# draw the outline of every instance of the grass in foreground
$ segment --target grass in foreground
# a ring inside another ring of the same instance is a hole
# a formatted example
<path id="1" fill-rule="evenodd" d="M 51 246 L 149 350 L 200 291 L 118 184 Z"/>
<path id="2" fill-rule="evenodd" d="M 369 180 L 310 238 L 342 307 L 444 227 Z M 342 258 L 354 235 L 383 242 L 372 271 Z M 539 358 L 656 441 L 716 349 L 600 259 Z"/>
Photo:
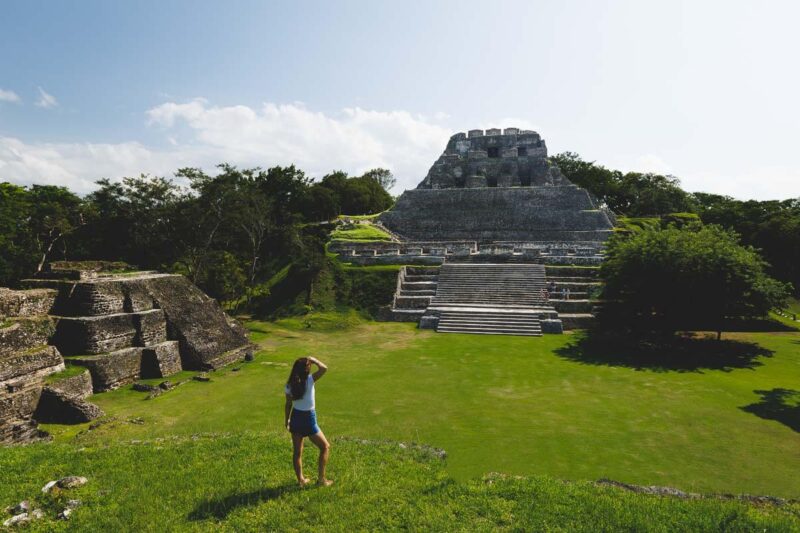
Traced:
<path id="1" fill-rule="evenodd" d="M 713 499 L 689 500 L 636 494 L 587 482 L 567 484 L 547 477 L 521 478 L 493 475 L 463 483 L 452 480 L 440 458 L 414 447 L 335 439 L 330 475 L 337 483 L 328 489 L 297 489 L 288 466 L 291 457 L 286 435 L 246 433 L 229 435 L 212 435 L 81 446 L 60 443 L 0 449 L 0 506 L 15 504 L 22 499 L 31 499 L 48 513 L 48 518 L 31 523 L 30 531 L 364 531 L 387 530 L 450 531 L 532 531 L 553 530 L 576 531 L 790 531 L 800 529 L 800 507 L 796 503 L 779 507 Z M 51 497 L 42 495 L 39 488 L 51 479 L 74 474 L 88 477 L 87 486 Z M 68 522 L 52 520 L 67 498 L 78 498 L 83 502 Z M 306 461 L 309 465 L 316 454 L 307 452 Z"/>
<path id="2" fill-rule="evenodd" d="M 413 324 L 362 322 L 356 315 L 327 314 L 282 320 L 276 323 L 251 322 L 252 340 L 262 347 L 254 362 L 213 373 L 210 383 L 190 382 L 153 400 L 129 389 L 93 396 L 93 400 L 120 422 L 83 435 L 75 442 L 91 444 L 116 440 L 208 432 L 276 429 L 282 427 L 283 387 L 293 358 L 312 353 L 330 364 L 330 372 L 318 387 L 319 423 L 330 437 L 345 435 L 363 438 L 421 442 L 445 449 L 449 455 L 447 470 L 457 479 L 478 478 L 489 471 L 590 480 L 605 477 L 635 484 L 675 486 L 687 491 L 765 494 L 793 498 L 800 496 L 800 435 L 794 424 L 798 414 L 789 402 L 800 381 L 800 333 L 726 333 L 726 339 L 757 344 L 751 356 L 708 361 L 706 366 L 675 369 L 638 367 L 608 360 L 576 357 L 573 347 L 581 336 L 570 335 L 535 338 L 442 334 L 416 329 Z M 69 441 L 84 426 L 45 426 L 60 441 Z M 129 419 L 141 419 L 141 424 L 123 423 Z"/>

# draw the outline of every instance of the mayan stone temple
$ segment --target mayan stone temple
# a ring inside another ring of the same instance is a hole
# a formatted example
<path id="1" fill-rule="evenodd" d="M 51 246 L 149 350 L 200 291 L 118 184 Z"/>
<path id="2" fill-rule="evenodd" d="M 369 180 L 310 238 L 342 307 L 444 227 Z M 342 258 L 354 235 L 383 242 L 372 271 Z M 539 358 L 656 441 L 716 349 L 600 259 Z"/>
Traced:
<path id="1" fill-rule="evenodd" d="M 186 369 L 199 370 L 212 369 L 250 357 L 253 349 L 243 328 L 226 315 L 219 305 L 182 276 L 145 271 L 113 272 L 102 262 L 55 263 L 35 278 L 22 281 L 28 289 L 16 290 L 0 288 L 0 443 L 32 441 L 47 436 L 38 429 L 37 422 L 80 423 L 102 416 L 102 410 L 87 400 L 93 393 L 111 390 L 143 378 L 165 378 Z"/>
<path id="2" fill-rule="evenodd" d="M 379 216 L 377 223 L 393 235 L 390 243 L 337 243 L 332 248 L 344 261 L 360 264 L 391 264 L 414 265 L 402 267 L 389 319 L 418 321 L 420 327 L 445 332 L 528 335 L 534 336 L 585 326 L 593 319 L 591 295 L 598 285 L 595 266 L 603 260 L 603 244 L 613 231 L 614 217 L 586 191 L 569 182 L 548 159 L 545 141 L 534 131 L 508 128 L 471 131 L 452 135 L 444 151 L 416 189 L 404 191 L 392 209 Z"/>

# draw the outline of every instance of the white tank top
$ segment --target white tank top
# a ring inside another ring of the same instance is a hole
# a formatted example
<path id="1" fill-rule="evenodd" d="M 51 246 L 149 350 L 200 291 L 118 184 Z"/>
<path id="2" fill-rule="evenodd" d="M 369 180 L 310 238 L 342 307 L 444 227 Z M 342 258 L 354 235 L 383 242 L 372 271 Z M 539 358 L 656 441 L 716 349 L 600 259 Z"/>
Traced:
<path id="1" fill-rule="evenodd" d="M 298 400 L 292 400 L 293 409 L 308 411 L 315 409 L 315 392 L 313 375 L 309 373 L 306 384 L 306 388 L 304 396 Z M 285 387 L 285 393 L 291 397 L 291 390 L 288 382 Z"/>

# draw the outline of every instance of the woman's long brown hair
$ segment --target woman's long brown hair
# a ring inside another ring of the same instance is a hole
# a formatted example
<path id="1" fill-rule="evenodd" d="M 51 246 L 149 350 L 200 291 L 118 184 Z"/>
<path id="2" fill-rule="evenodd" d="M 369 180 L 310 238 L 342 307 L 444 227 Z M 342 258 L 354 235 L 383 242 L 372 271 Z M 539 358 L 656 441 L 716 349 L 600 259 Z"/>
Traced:
<path id="1" fill-rule="evenodd" d="M 310 372 L 310 364 L 307 357 L 303 357 L 297 359 L 294 363 L 287 383 L 290 387 L 291 395 L 293 400 L 300 400 L 305 395 L 308 376 Z"/>

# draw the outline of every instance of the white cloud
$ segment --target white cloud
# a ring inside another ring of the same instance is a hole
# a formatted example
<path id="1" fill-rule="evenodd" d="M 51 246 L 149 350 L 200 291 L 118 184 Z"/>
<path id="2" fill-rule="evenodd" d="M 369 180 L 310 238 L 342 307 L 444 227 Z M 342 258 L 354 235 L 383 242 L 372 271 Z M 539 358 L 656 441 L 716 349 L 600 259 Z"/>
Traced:
<path id="1" fill-rule="evenodd" d="M 800 198 L 800 168 L 791 168 L 784 166 L 774 165 L 769 166 L 746 168 L 730 174 L 723 174 L 716 170 L 701 170 L 687 174 L 681 182 L 684 189 L 694 192 L 710 192 L 730 196 L 743 200 L 751 199 L 764 200 L 781 200 L 789 198 Z"/>
<path id="2" fill-rule="evenodd" d="M 15 103 L 21 103 L 21 98 L 13 91 L 0 88 L 0 101 L 10 102 Z"/>
<path id="3" fill-rule="evenodd" d="M 300 103 L 282 105 L 267 103 L 256 109 L 245 106 L 212 107 L 204 98 L 184 103 L 166 103 L 149 110 L 147 116 L 151 125 L 158 125 L 170 131 L 186 126 L 192 134 L 192 146 L 204 146 L 202 151 L 215 162 L 226 161 L 241 165 L 282 165 L 295 164 L 313 176 L 319 176 L 336 169 L 356 174 L 378 166 L 390 168 L 398 179 L 398 190 L 416 186 L 424 177 L 429 167 L 440 153 L 452 132 L 438 121 L 404 111 L 371 111 L 358 108 L 346 108 L 333 114 L 311 111 Z"/>
<path id="4" fill-rule="evenodd" d="M 35 105 L 42 108 L 49 109 L 58 106 L 58 102 L 56 98 L 52 95 L 46 92 L 42 87 L 38 87 L 39 94 L 40 96 L 38 100 Z"/>
<path id="5" fill-rule="evenodd" d="M 655 154 L 650 153 L 648 154 L 634 156 L 628 155 L 620 156 L 610 159 L 608 163 L 603 164 L 609 168 L 617 169 L 623 172 L 632 172 L 651 173 L 665 175 L 669 175 L 674 174 L 672 166 L 666 162 L 663 158 Z"/>
<path id="6" fill-rule="evenodd" d="M 414 187 L 421 181 L 453 132 L 436 120 L 402 111 L 371 111 L 350 107 L 329 115 L 309 110 L 299 103 L 283 105 L 268 103 L 256 109 L 245 106 L 212 107 L 204 98 L 183 103 L 169 102 L 150 109 L 146 113 L 150 126 L 164 128 L 165 140 L 162 148 L 149 147 L 137 142 L 113 144 L 24 142 L 12 137 L 0 138 L 0 179 L 22 184 L 41 183 L 64 185 L 82 193 L 92 191 L 96 180 L 103 177 L 114 179 L 146 173 L 169 176 L 180 167 L 191 166 L 212 170 L 215 164 L 226 162 L 241 166 L 268 166 L 294 164 L 313 177 L 319 177 L 333 170 L 343 170 L 355 176 L 373 167 L 390 168 L 398 179 L 397 192 Z"/>
<path id="7" fill-rule="evenodd" d="M 741 168 L 727 175 L 719 169 L 698 169 L 688 168 L 676 169 L 661 157 L 653 153 L 636 156 L 621 156 L 611 159 L 608 163 L 600 162 L 609 168 L 618 169 L 624 172 L 649 172 L 665 175 L 674 175 L 678 177 L 682 188 L 690 192 L 706 192 L 729 196 L 739 199 L 773 200 L 800 197 L 800 168 L 791 168 L 784 166 L 772 166 Z"/>
<path id="8" fill-rule="evenodd" d="M 41 143 L 29 144 L 14 138 L 0 137 L 0 181 L 9 181 L 23 185 L 34 183 L 66 186 L 79 193 L 87 193 L 95 188 L 94 182 L 103 177 L 115 179 L 125 176 L 136 176 L 143 172 L 149 172 L 161 175 L 171 175 L 179 165 L 187 165 L 188 161 L 181 161 L 182 154 L 160 152 L 151 150 L 136 142 L 113 144 L 68 143 Z"/>

